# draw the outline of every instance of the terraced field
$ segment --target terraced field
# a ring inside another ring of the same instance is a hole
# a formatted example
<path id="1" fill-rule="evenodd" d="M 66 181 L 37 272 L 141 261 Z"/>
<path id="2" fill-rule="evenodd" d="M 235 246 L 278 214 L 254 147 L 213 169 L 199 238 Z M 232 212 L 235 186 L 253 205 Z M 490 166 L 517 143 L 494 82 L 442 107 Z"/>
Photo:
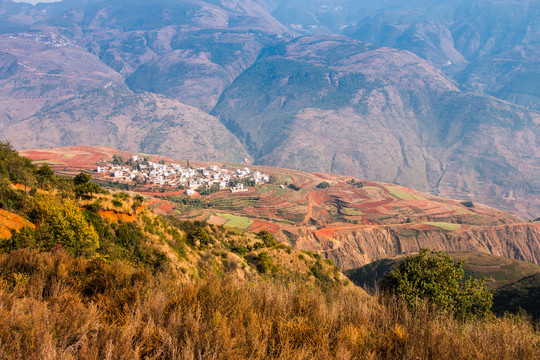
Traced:
<path id="1" fill-rule="evenodd" d="M 356 267 L 383 257 L 391 256 L 404 252 L 417 251 L 420 246 L 438 247 L 448 250 L 477 250 L 534 261 L 540 258 L 540 249 L 517 251 L 514 245 L 505 244 L 510 236 L 527 244 L 534 243 L 539 238 L 540 224 L 528 223 L 509 214 L 480 204 L 444 199 L 393 184 L 380 183 L 325 173 L 308 173 L 294 170 L 257 166 L 249 166 L 273 177 L 273 183 L 250 188 L 245 192 L 233 193 L 227 190 L 204 196 L 188 197 L 180 191 L 172 189 L 164 193 L 142 188 L 142 192 L 158 211 L 175 215 L 181 218 L 203 220 L 214 224 L 238 228 L 253 232 L 268 230 L 281 241 L 308 250 L 318 252 L 332 258 L 337 265 L 344 269 Z M 95 166 L 87 162 L 106 157 L 112 157 L 115 151 L 102 148 L 67 148 L 64 155 L 58 148 L 49 154 L 49 150 L 28 153 L 41 161 L 52 161 L 62 163 L 73 171 L 79 170 L 78 166 Z M 236 169 L 240 165 L 230 164 L 229 169 Z M 329 185 L 317 187 L 323 182 Z"/>

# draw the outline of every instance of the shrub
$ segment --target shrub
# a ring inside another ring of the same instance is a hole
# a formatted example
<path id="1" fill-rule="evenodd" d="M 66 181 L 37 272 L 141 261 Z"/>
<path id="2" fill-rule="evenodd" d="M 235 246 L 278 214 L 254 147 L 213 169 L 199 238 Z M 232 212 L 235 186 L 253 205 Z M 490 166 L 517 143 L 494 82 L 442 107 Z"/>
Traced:
<path id="1" fill-rule="evenodd" d="M 263 241 L 265 247 L 274 247 L 278 245 L 279 245 L 279 243 L 275 238 L 269 231 L 265 230 L 261 230 L 257 235 L 259 239 Z"/>
<path id="2" fill-rule="evenodd" d="M 463 267 L 465 261 L 455 262 L 450 256 L 439 251 L 432 251 L 428 249 L 421 249 L 420 254 L 408 257 L 389 274 L 383 281 L 383 290 L 395 294 L 399 297 L 403 298 L 410 307 L 414 307 L 420 299 L 426 299 L 434 304 L 443 311 L 451 311 L 461 317 L 488 316 L 492 305 L 492 295 L 488 292 L 483 283 L 469 278 L 462 282 L 464 272 Z"/>
<path id="3" fill-rule="evenodd" d="M 87 222 L 77 203 L 68 199 L 61 200 L 57 197 L 40 195 L 35 198 L 34 208 L 30 213 L 31 220 L 37 225 L 36 234 L 37 243 L 44 249 L 49 249 L 57 244 L 61 244 L 73 254 L 90 256 L 94 254 L 99 245 L 99 237 L 92 225 Z"/>
<path id="4" fill-rule="evenodd" d="M 118 192 L 120 193 L 116 193 L 112 196 L 115 198 L 122 199 L 129 199 L 130 195 L 124 192 Z"/>
<path id="5" fill-rule="evenodd" d="M 229 248 L 231 251 L 232 252 L 242 256 L 248 253 L 249 251 L 248 247 L 247 247 L 243 245 L 236 244 L 234 241 L 230 240 L 229 243 Z"/>
<path id="6" fill-rule="evenodd" d="M 322 189 L 327 188 L 331 185 L 327 182 L 322 182 L 320 183 L 315 187 Z"/>
<path id="7" fill-rule="evenodd" d="M 252 265 L 256 267 L 257 271 L 262 274 L 267 274 L 270 272 L 276 271 L 276 266 L 273 264 L 268 252 L 264 251 L 256 255 L 252 255 L 247 258 L 248 262 Z"/>
<path id="8" fill-rule="evenodd" d="M 331 284 L 332 280 L 324 271 L 322 265 L 320 261 L 317 261 L 310 269 L 311 272 L 317 280 L 321 285 L 326 285 Z"/>
<path id="9" fill-rule="evenodd" d="M 99 193 L 102 189 L 96 184 L 89 181 L 92 179 L 91 175 L 80 172 L 73 180 L 75 187 L 75 193 L 77 197 L 82 198 L 91 198 L 92 194 Z"/>
<path id="10" fill-rule="evenodd" d="M 201 227 L 197 227 L 199 228 L 196 228 L 192 231 L 188 232 L 187 237 L 188 242 L 193 246 L 197 246 L 203 249 L 207 247 L 208 245 L 213 243 L 212 239 L 206 230 Z"/>
<path id="11" fill-rule="evenodd" d="M 294 184 L 289 184 L 288 187 L 289 188 L 295 191 L 299 191 L 301 188 Z"/>
<path id="12" fill-rule="evenodd" d="M 122 207 L 123 204 L 121 200 L 117 199 L 113 199 L 112 201 L 112 205 L 115 207 Z"/>

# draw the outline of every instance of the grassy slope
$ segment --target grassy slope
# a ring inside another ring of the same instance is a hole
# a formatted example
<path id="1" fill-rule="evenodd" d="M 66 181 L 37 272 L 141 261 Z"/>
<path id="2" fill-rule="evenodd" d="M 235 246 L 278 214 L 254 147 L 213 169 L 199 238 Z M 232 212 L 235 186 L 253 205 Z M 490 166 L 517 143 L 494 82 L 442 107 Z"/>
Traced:
<path id="1" fill-rule="evenodd" d="M 510 318 L 470 321 L 464 324 L 423 306 L 413 313 L 394 301 L 387 304 L 368 297 L 355 287 L 338 287 L 327 290 L 301 282 L 258 278 L 243 280 L 229 274 L 222 276 L 210 275 L 184 282 L 169 273 L 152 274 L 117 262 L 110 264 L 99 261 L 71 257 L 61 253 L 42 253 L 20 250 L 0 257 L 0 269 L 5 286 L 0 288 L 0 341 L 3 359 L 30 358 L 73 359 L 182 359 L 205 358 L 236 359 L 356 359 L 361 358 L 384 359 L 408 358 L 435 359 L 534 359 L 538 357 L 539 334 L 528 324 Z"/>

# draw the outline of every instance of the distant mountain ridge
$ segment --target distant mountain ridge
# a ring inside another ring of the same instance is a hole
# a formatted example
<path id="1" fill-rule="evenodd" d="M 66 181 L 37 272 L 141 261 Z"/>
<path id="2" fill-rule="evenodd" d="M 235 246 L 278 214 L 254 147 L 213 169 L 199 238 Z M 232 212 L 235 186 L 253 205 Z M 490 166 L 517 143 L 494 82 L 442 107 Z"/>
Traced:
<path id="1" fill-rule="evenodd" d="M 199 160 L 223 159 L 339 173 L 401 184 L 449 197 L 473 199 L 508 210 L 526 218 L 537 218 L 540 208 L 538 171 L 539 97 L 537 81 L 539 65 L 540 7 L 533 2 L 442 1 L 435 4 L 422 0 L 403 3 L 392 0 L 375 4 L 365 1 L 244 0 L 224 1 L 122 1 L 74 0 L 34 5 L 0 0 L 0 131 L 4 140 L 11 140 L 18 148 L 91 144 L 113 146 Z M 186 106 L 197 106 L 201 112 Z"/>

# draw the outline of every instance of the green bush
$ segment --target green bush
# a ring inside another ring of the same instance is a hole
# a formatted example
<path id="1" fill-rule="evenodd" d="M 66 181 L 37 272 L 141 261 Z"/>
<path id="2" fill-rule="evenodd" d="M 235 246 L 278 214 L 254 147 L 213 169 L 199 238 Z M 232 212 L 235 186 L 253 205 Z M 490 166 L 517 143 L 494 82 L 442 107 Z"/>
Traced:
<path id="1" fill-rule="evenodd" d="M 208 245 L 213 243 L 213 241 L 209 234 L 206 230 L 201 227 L 198 227 L 193 230 L 188 232 L 187 235 L 187 239 L 189 243 L 193 246 L 198 246 L 202 249 L 206 248 Z"/>
<path id="2" fill-rule="evenodd" d="M 317 261 L 310 269 L 311 272 L 317 280 L 321 285 L 327 285 L 332 283 L 332 279 L 324 272 L 323 267 L 320 261 Z"/>
<path id="3" fill-rule="evenodd" d="M 80 172 L 73 180 L 75 187 L 75 193 L 77 197 L 82 198 L 91 198 L 93 194 L 101 192 L 101 188 L 97 184 L 90 182 L 92 178 L 91 175 Z"/>
<path id="4" fill-rule="evenodd" d="M 268 252 L 264 251 L 256 255 L 252 255 L 247 257 L 248 263 L 252 265 L 256 268 L 259 273 L 263 274 L 267 274 L 273 272 L 277 270 L 276 266 L 273 263 L 270 257 Z"/>
<path id="5" fill-rule="evenodd" d="M 90 256 L 94 255 L 96 250 L 99 246 L 99 236 L 92 225 L 88 223 L 83 213 L 75 201 L 68 199 L 60 199 L 56 197 L 48 195 L 37 195 L 34 202 L 34 207 L 29 214 L 30 220 L 37 226 L 36 233 L 36 241 L 43 249 L 48 250 L 58 244 L 60 244 L 73 254 L 77 256 L 82 255 Z"/>
<path id="6" fill-rule="evenodd" d="M 280 244 L 279 243 L 275 238 L 269 231 L 265 230 L 261 230 L 257 235 L 257 237 L 263 241 L 265 247 L 275 247 Z"/>
<path id="7" fill-rule="evenodd" d="M 290 184 L 289 183 L 288 188 L 293 190 L 295 191 L 299 191 L 301 188 L 294 184 Z"/>
<path id="8" fill-rule="evenodd" d="M 327 188 L 331 185 L 327 182 L 322 182 L 320 183 L 315 187 L 322 189 Z"/>
<path id="9" fill-rule="evenodd" d="M 457 316 L 465 318 L 477 316 L 484 317 L 489 314 L 492 304 L 492 296 L 485 287 L 483 282 L 469 278 L 464 281 L 462 280 L 464 272 L 463 267 L 465 261 L 455 262 L 450 256 L 439 251 L 432 251 L 428 249 L 421 249 L 420 254 L 408 257 L 389 274 L 383 281 L 383 290 L 403 298 L 410 307 L 414 307 L 420 299 L 425 299 L 433 303 L 441 310 L 454 312 Z"/>
<path id="10" fill-rule="evenodd" d="M 122 207 L 123 204 L 121 200 L 117 199 L 113 199 L 112 201 L 112 205 L 115 207 Z"/>

